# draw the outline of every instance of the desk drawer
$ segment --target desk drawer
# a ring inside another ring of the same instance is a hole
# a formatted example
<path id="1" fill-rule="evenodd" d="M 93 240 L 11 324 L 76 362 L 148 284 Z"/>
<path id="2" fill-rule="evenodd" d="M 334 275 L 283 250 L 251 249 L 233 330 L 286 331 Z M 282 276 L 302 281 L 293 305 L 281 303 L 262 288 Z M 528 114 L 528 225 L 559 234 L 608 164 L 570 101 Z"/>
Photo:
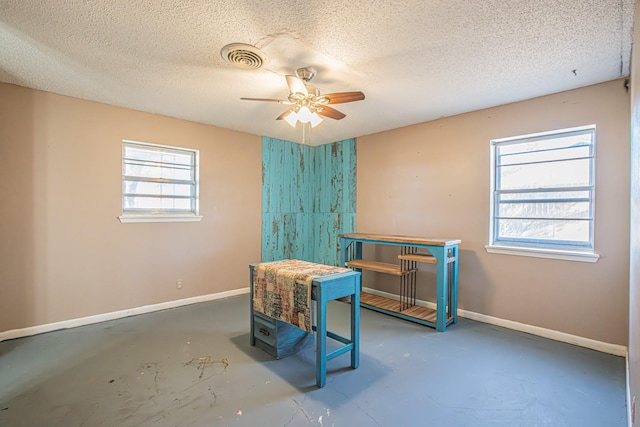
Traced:
<path id="1" fill-rule="evenodd" d="M 253 315 L 254 319 L 266 325 L 270 325 L 273 328 L 275 328 L 277 323 L 276 324 L 277 320 L 262 313 L 258 311 L 253 311 Z"/>
<path id="2" fill-rule="evenodd" d="M 275 346 L 277 334 L 276 323 L 276 319 L 270 319 L 271 321 L 266 320 L 254 314 L 254 337 L 272 346 Z"/>
<path id="3" fill-rule="evenodd" d="M 313 343 L 313 334 L 309 334 L 301 329 L 287 323 L 269 317 L 254 311 L 252 320 L 254 328 L 254 336 L 257 346 L 276 358 L 282 358 L 294 354 L 303 348 Z"/>

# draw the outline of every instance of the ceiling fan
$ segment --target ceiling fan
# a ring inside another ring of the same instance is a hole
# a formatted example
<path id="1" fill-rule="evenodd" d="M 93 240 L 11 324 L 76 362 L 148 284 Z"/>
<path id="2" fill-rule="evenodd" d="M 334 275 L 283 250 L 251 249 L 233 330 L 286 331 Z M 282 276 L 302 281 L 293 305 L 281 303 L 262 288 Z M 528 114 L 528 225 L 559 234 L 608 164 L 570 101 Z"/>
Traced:
<path id="1" fill-rule="evenodd" d="M 322 121 L 321 116 L 337 120 L 343 119 L 347 115 L 327 105 L 358 101 L 365 99 L 365 95 L 360 91 L 332 93 L 321 95 L 317 88 L 307 83 L 318 73 L 313 67 L 304 67 L 296 70 L 296 75 L 287 75 L 285 76 L 289 90 L 289 94 L 286 100 L 274 99 L 252 98 L 239 98 L 243 100 L 273 102 L 292 106 L 275 119 L 278 120 L 284 120 L 292 126 L 295 126 L 298 121 L 302 123 L 310 123 L 313 128 Z"/>

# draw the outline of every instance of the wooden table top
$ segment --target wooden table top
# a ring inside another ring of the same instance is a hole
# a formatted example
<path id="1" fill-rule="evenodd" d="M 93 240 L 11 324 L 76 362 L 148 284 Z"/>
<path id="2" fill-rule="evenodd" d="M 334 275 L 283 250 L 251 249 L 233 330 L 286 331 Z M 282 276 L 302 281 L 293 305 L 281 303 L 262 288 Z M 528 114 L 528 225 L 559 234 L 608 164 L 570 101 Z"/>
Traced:
<path id="1" fill-rule="evenodd" d="M 422 245 L 442 246 L 460 244 L 461 240 L 457 239 L 439 238 L 418 237 L 414 236 L 394 235 L 367 233 L 349 233 L 345 234 L 340 234 L 339 237 L 357 240 L 368 241 L 378 241 L 394 243 L 402 243 Z"/>

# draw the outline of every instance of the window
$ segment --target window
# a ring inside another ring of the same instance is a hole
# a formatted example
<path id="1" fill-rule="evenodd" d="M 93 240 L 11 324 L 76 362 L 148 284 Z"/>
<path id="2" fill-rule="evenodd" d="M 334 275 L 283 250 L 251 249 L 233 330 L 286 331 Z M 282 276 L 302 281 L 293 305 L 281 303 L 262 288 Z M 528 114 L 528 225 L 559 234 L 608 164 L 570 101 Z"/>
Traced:
<path id="1" fill-rule="evenodd" d="M 595 126 L 577 128 L 491 141 L 492 163 L 490 243 L 486 250 L 495 252 L 596 262 L 598 256 L 593 253 L 594 219 L 594 184 Z"/>
<path id="2" fill-rule="evenodd" d="M 119 219 L 123 222 L 184 221 L 198 221 L 202 218 L 198 214 L 198 151 L 174 147 L 163 146 L 152 144 L 128 141 L 123 141 L 122 150 L 122 215 Z"/>

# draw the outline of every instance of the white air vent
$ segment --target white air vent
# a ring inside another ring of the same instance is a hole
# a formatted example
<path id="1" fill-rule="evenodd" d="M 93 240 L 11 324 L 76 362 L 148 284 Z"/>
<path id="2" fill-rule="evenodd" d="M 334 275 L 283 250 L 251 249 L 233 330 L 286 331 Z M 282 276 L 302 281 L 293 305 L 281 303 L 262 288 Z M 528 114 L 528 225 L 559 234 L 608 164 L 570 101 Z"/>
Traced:
<path id="1" fill-rule="evenodd" d="M 265 54 L 255 47 L 251 45 L 242 43 L 234 43 L 224 46 L 221 50 L 221 55 L 224 60 L 237 67 L 242 69 L 253 70 L 260 68 L 267 63 L 267 58 Z"/>

